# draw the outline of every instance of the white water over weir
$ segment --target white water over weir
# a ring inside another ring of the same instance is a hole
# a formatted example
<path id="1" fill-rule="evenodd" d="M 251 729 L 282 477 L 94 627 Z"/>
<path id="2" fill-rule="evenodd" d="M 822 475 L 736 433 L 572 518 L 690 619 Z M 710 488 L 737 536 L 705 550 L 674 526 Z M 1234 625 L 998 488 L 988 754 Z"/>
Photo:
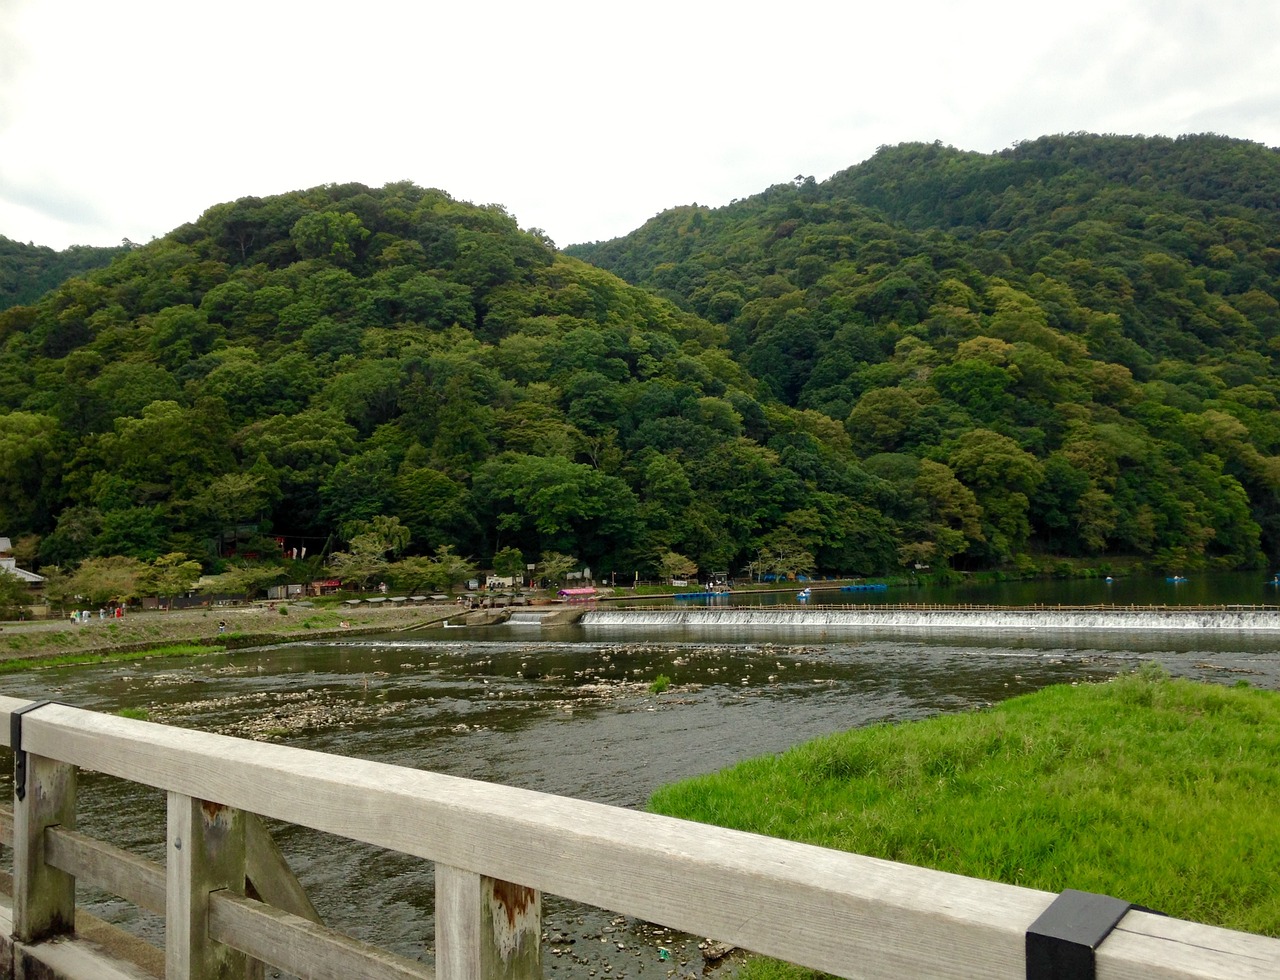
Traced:
<path id="1" fill-rule="evenodd" d="M 1067 607 L 1014 609 L 1006 608 L 934 608 L 862 607 L 786 609 L 751 607 L 730 608 L 648 609 L 603 609 L 586 612 L 581 621 L 583 626 L 620 627 L 784 627 L 912 630 L 1001 631 L 1057 630 L 1128 631 L 1206 631 L 1280 632 L 1280 609 L 1249 607 L 1202 608 L 1192 607 L 1135 607 L 1131 608 Z"/>

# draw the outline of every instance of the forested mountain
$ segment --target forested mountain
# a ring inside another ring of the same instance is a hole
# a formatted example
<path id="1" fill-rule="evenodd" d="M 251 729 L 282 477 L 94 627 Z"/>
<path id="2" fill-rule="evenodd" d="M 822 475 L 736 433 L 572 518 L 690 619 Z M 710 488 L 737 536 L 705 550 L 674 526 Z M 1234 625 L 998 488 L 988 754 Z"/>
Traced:
<path id="1" fill-rule="evenodd" d="M 62 251 L 31 244 L 24 245 L 0 235 L 0 311 L 15 305 L 33 302 L 68 278 L 105 266 L 116 257 L 129 249 L 131 245 L 106 248 L 86 246 L 74 246 Z"/>
<path id="2" fill-rule="evenodd" d="M 363 521 L 395 516 L 411 532 L 408 553 L 429 553 L 445 544 L 480 561 L 514 546 L 531 562 L 547 551 L 575 556 L 600 573 L 649 573 L 662 553 L 676 550 L 710 569 L 728 570 L 794 526 L 824 567 L 869 571 L 896 563 L 892 488 L 860 470 L 840 422 L 757 400 L 754 380 L 727 355 L 727 331 L 578 260 L 559 255 L 544 235 L 522 231 L 502 208 L 465 205 L 440 192 L 397 183 L 386 187 L 337 186 L 216 206 L 194 222 L 54 291 L 35 305 L 0 312 L 0 524 L 11 538 L 36 532 L 42 563 L 66 563 L 97 555 L 152 556 L 177 551 L 207 559 L 234 548 L 267 553 L 278 536 L 290 554 L 340 544 Z"/>
<path id="3" fill-rule="evenodd" d="M 919 554 L 1000 563 L 1029 548 L 1070 555 L 1117 553 L 1147 555 L 1173 569 L 1204 561 L 1226 565 L 1257 562 L 1260 543 L 1273 559 L 1280 548 L 1280 420 L 1275 359 L 1280 340 L 1280 153 L 1259 145 L 1215 136 L 1155 139 L 1075 134 L 1042 138 L 990 156 L 927 143 L 883 148 L 871 159 L 821 183 L 803 177 L 717 210 L 694 206 L 667 211 L 623 239 L 568 250 L 727 328 L 733 357 L 761 382 L 760 394 L 843 422 L 862 467 L 928 512 L 940 498 L 920 485 L 938 465 L 959 479 L 979 509 L 941 534 L 918 536 Z"/>
<path id="4" fill-rule="evenodd" d="M 556 551 L 628 580 L 686 555 L 705 572 L 758 568 L 870 575 L 922 564 L 975 568 L 1046 557 L 1137 557 L 1171 570 L 1252 565 L 1280 553 L 1280 429 L 1273 341 L 1280 327 L 1280 166 L 1273 150 L 1214 137 L 1174 141 L 1078 136 L 1047 138 L 990 156 L 925 145 L 896 146 L 822 184 L 806 177 L 720 209 L 674 208 L 623 239 L 558 252 L 540 231 L 523 231 L 500 206 L 477 207 L 411 184 L 331 186 L 214 206 L 197 220 L 0 318 L 0 533 L 34 542 L 45 565 L 115 554 L 149 558 L 181 551 L 216 569 L 231 552 L 314 556 L 388 517 L 409 530 L 406 554 L 430 554 L 445 544 L 483 563 L 513 547 L 529 562 Z"/>

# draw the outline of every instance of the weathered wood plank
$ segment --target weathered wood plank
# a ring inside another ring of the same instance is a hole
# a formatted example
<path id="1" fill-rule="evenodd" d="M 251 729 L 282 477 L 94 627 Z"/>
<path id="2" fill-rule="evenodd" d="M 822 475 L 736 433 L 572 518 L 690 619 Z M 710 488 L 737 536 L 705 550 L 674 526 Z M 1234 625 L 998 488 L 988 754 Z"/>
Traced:
<path id="1" fill-rule="evenodd" d="M 1024 971 L 1024 931 L 1054 898 L 1050 894 L 626 810 L 361 760 L 334 757 L 287 746 L 258 743 L 51 705 L 26 719 L 23 739 L 29 748 L 83 767 L 262 814 L 717 939 L 809 967 L 845 976 L 1020 976 Z M 1208 954 L 1180 946 L 1187 972 L 1218 970 L 1220 949 L 1251 955 L 1253 937 L 1214 929 L 1216 948 Z M 1126 969 L 1144 969 L 1148 959 L 1117 952 L 1110 960 Z M 0 712 L 26 703 L 0 697 Z"/>
<path id="2" fill-rule="evenodd" d="M 215 940 L 233 947 L 257 959 L 311 980 L 348 980 L 357 976 L 365 980 L 434 980 L 435 973 L 431 968 L 346 936 L 287 912 L 244 897 L 219 892 L 210 897 L 209 934 Z"/>
<path id="3" fill-rule="evenodd" d="M 322 919 L 262 819 L 254 813 L 245 812 L 246 875 L 257 897 L 268 904 L 316 923 L 322 923 Z"/>
<path id="4" fill-rule="evenodd" d="M 479 907 L 481 891 L 480 884 L 481 876 L 474 872 L 437 863 L 434 872 L 436 970 L 439 980 L 481 980 L 480 959 L 476 953 L 482 941 L 482 927 L 479 915 L 475 914 Z"/>
<path id="5" fill-rule="evenodd" d="M 163 866 L 122 849 L 75 831 L 54 827 L 45 831 L 46 860 L 49 864 L 66 872 L 76 878 L 126 900 L 141 908 L 162 915 L 166 913 L 166 872 Z"/>
<path id="6" fill-rule="evenodd" d="M 244 840 L 242 816 L 237 809 L 171 792 L 168 797 L 166 900 L 166 979 L 171 980 L 231 980 L 248 976 L 248 962 L 242 952 L 211 940 L 208 931 L 210 893 L 220 889 L 242 894 L 244 878 Z"/>
<path id="7" fill-rule="evenodd" d="M 113 957 L 95 943 L 75 938 L 65 938 L 60 940 L 32 945 L 19 944 L 15 949 L 15 975 L 23 977 L 42 977 L 91 978 L 95 980 L 155 980 L 154 976 L 135 964 Z"/>
<path id="8" fill-rule="evenodd" d="M 289 912 L 246 899 L 219 916 L 217 904 L 232 897 L 217 891 L 210 898 L 210 922 L 220 921 L 221 934 L 210 924 L 209 937 L 253 955 L 271 955 L 273 966 L 299 976 L 314 976 L 317 957 L 323 959 L 334 976 L 366 976 L 365 965 L 386 962 L 371 976 L 420 979 L 433 976 L 430 970 L 323 927 L 298 929 L 298 922 L 315 921 L 293 914 L 274 916 L 272 911 Z M 118 896 L 142 908 L 164 915 L 166 908 L 166 870 L 161 865 L 78 832 L 52 827 L 45 831 L 47 861 L 80 880 Z M 281 932 L 275 936 L 265 935 L 264 930 Z M 243 937 L 237 932 L 243 925 Z"/>
<path id="9" fill-rule="evenodd" d="M 13 812 L 11 808 L 0 806 L 0 846 L 12 848 L 13 844 Z"/>
<path id="10" fill-rule="evenodd" d="M 1206 977 L 1224 977 L 1233 980 L 1275 980 L 1280 977 L 1280 944 L 1268 937 L 1229 931 L 1131 909 L 1097 950 L 1096 957 L 1098 980 L 1202 980 Z"/>
<path id="11" fill-rule="evenodd" d="M 110 844 L 64 828 L 53 827 L 46 830 L 46 860 L 53 866 L 158 915 L 165 913 L 165 870 L 161 865 Z M 264 902 L 318 923 L 319 916 L 259 818 L 246 813 L 246 862 L 247 876 Z"/>
<path id="12" fill-rule="evenodd" d="M 75 828 L 76 771 L 74 766 L 27 752 L 24 799 L 14 798 L 13 909 L 15 938 L 24 943 L 33 943 L 56 935 L 74 932 L 75 902 L 75 881 L 73 877 L 46 862 L 44 840 L 45 828 L 56 825 Z"/>
<path id="13" fill-rule="evenodd" d="M 539 980 L 542 975 L 541 950 L 541 896 L 534 890 L 485 877 L 472 872 L 437 864 L 435 874 L 436 971 L 439 980 Z"/>

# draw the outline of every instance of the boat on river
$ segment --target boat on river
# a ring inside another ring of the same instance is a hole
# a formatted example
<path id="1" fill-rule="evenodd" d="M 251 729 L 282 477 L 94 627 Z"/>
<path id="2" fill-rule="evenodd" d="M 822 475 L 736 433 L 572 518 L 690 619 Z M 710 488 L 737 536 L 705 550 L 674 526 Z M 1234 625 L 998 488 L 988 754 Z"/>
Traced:
<path id="1" fill-rule="evenodd" d="M 885 583 L 857 583 L 839 587 L 841 592 L 875 592 L 886 591 L 889 586 Z"/>

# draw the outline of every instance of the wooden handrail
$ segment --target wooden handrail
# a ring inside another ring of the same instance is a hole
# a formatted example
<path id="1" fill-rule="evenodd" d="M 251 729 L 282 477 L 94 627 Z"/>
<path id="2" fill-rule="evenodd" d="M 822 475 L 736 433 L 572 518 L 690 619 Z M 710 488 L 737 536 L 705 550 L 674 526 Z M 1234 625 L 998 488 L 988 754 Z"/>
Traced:
<path id="1" fill-rule="evenodd" d="M 550 893 L 841 976 L 1025 976 L 1025 931 L 1055 898 L 1048 893 L 598 804 L 394 766 L 111 716 L 51 703 L 23 716 L 23 748 L 33 755 L 435 861 L 463 876 L 479 875 Z M 1280 959 L 1280 941 L 1161 917 L 1131 910 L 1097 954 L 1113 977 L 1264 977 Z M 210 901 L 213 937 L 293 973 L 315 927 L 238 897 Z M 83 871 L 93 849 L 77 836 L 50 830 L 48 861 Z M 157 902 L 151 874 L 131 865 L 135 902 Z M 28 702 L 0 696 L 0 743 L 8 744 L 8 714 Z"/>
<path id="2" fill-rule="evenodd" d="M 301 976 L 345 978 L 360 977 L 370 980 L 434 980 L 434 970 L 317 924 L 314 915 L 298 915 L 273 905 L 238 896 L 215 892 L 210 903 L 210 938 Z M 78 879 L 126 900 L 142 909 L 162 915 L 166 912 L 166 875 L 164 867 L 120 848 L 60 827 L 45 830 L 46 861 Z"/>
<path id="3" fill-rule="evenodd" d="M 210 903 L 209 938 L 235 948 L 259 960 L 279 966 L 298 976 L 319 980 L 435 980 L 435 971 L 431 968 L 346 936 L 269 905 L 239 896 L 215 892 Z"/>

